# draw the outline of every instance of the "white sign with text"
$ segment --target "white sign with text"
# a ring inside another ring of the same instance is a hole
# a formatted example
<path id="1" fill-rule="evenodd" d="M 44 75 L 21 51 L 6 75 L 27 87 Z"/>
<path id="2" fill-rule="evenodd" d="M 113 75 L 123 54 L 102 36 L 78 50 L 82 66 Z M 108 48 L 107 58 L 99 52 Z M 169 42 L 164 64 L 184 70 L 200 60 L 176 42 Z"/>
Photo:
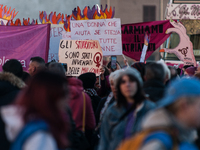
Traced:
<path id="1" fill-rule="evenodd" d="M 98 77 L 100 74 L 100 66 L 102 65 L 103 57 L 102 51 L 99 42 L 96 40 L 60 40 L 59 51 L 59 62 L 62 63 L 67 63 L 67 76 L 78 76 L 84 73 L 88 72 L 92 72 L 96 74 Z"/>
<path id="2" fill-rule="evenodd" d="M 122 49 L 121 30 L 121 22 L 119 18 L 115 18 L 113 19 L 103 19 L 83 20 L 78 20 L 80 21 L 75 20 L 71 20 L 70 24 L 71 26 L 71 36 L 72 40 L 98 40 L 102 49 L 103 55 L 105 56 L 118 55 L 122 55 Z"/>

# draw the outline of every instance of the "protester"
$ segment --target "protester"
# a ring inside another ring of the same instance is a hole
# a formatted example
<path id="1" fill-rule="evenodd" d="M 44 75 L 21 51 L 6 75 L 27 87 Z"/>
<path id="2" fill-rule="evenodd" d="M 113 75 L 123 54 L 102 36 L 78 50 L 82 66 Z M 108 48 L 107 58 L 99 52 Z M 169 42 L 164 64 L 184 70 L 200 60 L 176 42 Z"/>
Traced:
<path id="1" fill-rule="evenodd" d="M 109 77 L 110 87 L 111 85 L 111 90 L 110 94 L 106 97 L 102 98 L 99 104 L 96 112 L 95 113 L 96 122 L 97 124 L 101 122 L 104 114 L 107 109 L 117 98 L 117 92 L 115 86 L 117 85 L 114 85 L 114 81 L 117 80 L 118 76 L 119 78 L 120 72 L 123 70 L 117 70 L 113 72 L 112 72 Z"/>
<path id="2" fill-rule="evenodd" d="M 88 94 L 90 96 L 92 104 L 93 109 L 94 113 L 97 109 L 99 103 L 101 99 L 97 94 L 96 89 L 95 91 L 94 87 L 96 80 L 96 75 L 93 73 L 88 72 L 88 73 L 81 74 L 78 78 L 79 79 L 83 82 L 83 84 L 84 92 Z"/>
<path id="3" fill-rule="evenodd" d="M 195 141 L 196 135 L 194 129 L 200 127 L 200 82 L 195 79 L 190 79 L 184 78 L 179 80 L 174 81 L 171 85 L 167 90 L 165 97 L 161 100 L 159 104 L 159 108 L 147 115 L 144 121 L 142 126 L 143 130 L 142 132 L 138 134 L 138 139 L 137 136 L 130 139 L 124 143 L 120 150 L 122 150 L 122 147 L 128 146 L 133 148 L 135 142 L 141 143 L 140 147 L 136 149 L 144 150 L 162 150 L 167 149 L 194 150 L 198 149 L 191 143 Z M 144 139 L 139 141 L 139 137 L 143 134 Z M 146 136 L 144 135 L 146 130 Z M 131 150 L 129 147 L 127 150 Z"/>
<path id="4" fill-rule="evenodd" d="M 196 70 L 196 67 L 189 67 L 185 70 L 185 74 L 183 75 L 188 76 L 190 77 L 194 75 Z"/>
<path id="5" fill-rule="evenodd" d="M 138 70 L 140 73 L 143 80 L 144 82 L 145 80 L 144 81 L 145 69 L 145 64 L 141 62 L 136 62 L 130 66 Z"/>
<path id="6" fill-rule="evenodd" d="M 165 91 L 165 84 L 164 86 L 165 78 L 165 73 L 163 68 L 162 65 L 155 62 L 148 64 L 145 68 L 145 73 L 144 77 L 145 81 L 143 87 L 144 91 L 148 96 L 150 100 L 154 102 L 158 102 L 163 96 Z"/>
<path id="7" fill-rule="evenodd" d="M 7 132 L 6 133 L 8 138 L 12 143 L 11 150 L 23 149 L 26 150 L 37 150 L 35 149 L 50 150 L 65 149 L 69 144 L 67 137 L 69 130 L 69 119 L 65 112 L 66 99 L 69 94 L 68 86 L 66 78 L 55 73 L 41 71 L 34 76 L 25 90 L 24 89 L 17 99 L 15 105 L 13 105 L 2 108 L 1 113 L 2 113 L 2 117 L 6 125 Z"/>
<path id="8" fill-rule="evenodd" d="M 51 62 L 48 66 L 48 70 L 52 72 L 57 73 L 65 77 L 65 73 L 66 71 L 62 65 L 62 64 L 55 62 Z"/>
<path id="9" fill-rule="evenodd" d="M 171 79 L 169 80 L 173 80 L 177 78 L 178 77 L 178 73 L 176 68 L 172 66 L 168 66 L 169 69 L 171 74 Z"/>
<path id="10" fill-rule="evenodd" d="M 102 66 L 100 70 L 101 72 L 100 79 L 101 77 L 101 86 L 99 90 L 98 91 L 99 96 L 102 98 L 108 96 L 111 91 L 110 87 L 109 78 L 110 73 L 111 73 L 117 70 L 121 69 L 121 67 L 118 61 L 116 63 L 116 67 L 117 65 L 116 69 L 113 69 L 111 66 L 111 61 L 106 65 L 108 66 L 104 67 Z"/>
<path id="11" fill-rule="evenodd" d="M 20 62 L 19 61 L 15 59 L 11 59 L 4 64 L 2 68 L 3 70 L 4 71 L 0 73 L 0 107 L 8 105 L 14 102 L 14 101 L 16 97 L 20 91 L 22 89 L 25 87 L 25 83 L 21 80 L 23 72 L 22 66 Z M 8 150 L 10 146 L 10 142 L 7 139 L 5 132 L 5 124 L 3 120 L 2 121 L 2 116 L 0 112 L 0 132 L 1 150 Z"/>
<path id="12" fill-rule="evenodd" d="M 23 70 L 22 80 L 27 84 L 31 76 L 30 75 L 30 74 L 24 71 Z"/>
<path id="13" fill-rule="evenodd" d="M 74 120 L 75 120 L 76 125 L 76 129 L 78 130 L 82 130 L 83 124 L 83 107 L 84 99 L 83 94 L 85 95 L 85 105 L 86 109 L 85 127 L 88 130 L 94 130 L 95 126 L 96 126 L 94 114 L 90 98 L 86 93 L 83 93 L 83 89 L 83 88 L 81 80 L 74 78 L 69 78 L 68 80 L 70 87 L 70 98 L 69 105 L 72 111 L 72 115 Z"/>
<path id="14" fill-rule="evenodd" d="M 43 70 L 47 67 L 45 67 L 45 62 L 43 58 L 39 57 L 32 57 L 30 60 L 29 66 L 28 70 L 30 75 L 33 76 L 38 72 L 38 71 Z"/>
<path id="15" fill-rule="evenodd" d="M 164 84 L 166 84 L 169 79 L 170 81 L 171 75 L 171 73 L 168 67 L 163 60 L 159 60 L 161 61 L 157 61 L 157 63 L 162 65 L 164 69 L 164 74 L 165 72 L 164 77 L 165 77 Z"/>
<path id="16" fill-rule="evenodd" d="M 99 145 L 98 150 L 115 150 L 119 143 L 123 140 L 130 137 L 132 135 L 139 131 L 141 127 L 141 123 L 144 116 L 147 112 L 155 107 L 155 104 L 149 101 L 145 100 L 146 99 L 144 95 L 142 90 L 142 86 L 143 82 L 139 72 L 135 69 L 129 67 L 122 72 L 119 77 L 115 82 L 116 87 L 117 91 L 117 101 L 110 106 L 106 111 L 101 125 L 100 134 L 100 141 Z"/>

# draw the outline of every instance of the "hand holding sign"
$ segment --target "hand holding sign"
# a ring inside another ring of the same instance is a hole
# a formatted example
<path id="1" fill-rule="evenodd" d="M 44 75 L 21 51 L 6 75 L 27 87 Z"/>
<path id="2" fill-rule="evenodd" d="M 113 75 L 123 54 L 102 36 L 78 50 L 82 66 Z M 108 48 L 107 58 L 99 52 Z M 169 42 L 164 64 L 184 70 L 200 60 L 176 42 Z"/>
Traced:
<path id="1" fill-rule="evenodd" d="M 194 65 L 196 68 L 196 61 L 193 52 L 193 46 L 188 36 L 187 36 L 185 27 L 179 22 L 172 21 L 169 22 L 176 28 L 170 28 L 166 30 L 167 35 L 168 34 L 172 32 L 176 32 L 179 36 L 180 38 L 180 42 L 177 47 L 176 47 L 173 49 L 169 49 L 165 48 L 160 50 L 160 52 L 164 52 L 171 53 L 175 54 L 180 60 L 184 62 L 185 65 Z"/>

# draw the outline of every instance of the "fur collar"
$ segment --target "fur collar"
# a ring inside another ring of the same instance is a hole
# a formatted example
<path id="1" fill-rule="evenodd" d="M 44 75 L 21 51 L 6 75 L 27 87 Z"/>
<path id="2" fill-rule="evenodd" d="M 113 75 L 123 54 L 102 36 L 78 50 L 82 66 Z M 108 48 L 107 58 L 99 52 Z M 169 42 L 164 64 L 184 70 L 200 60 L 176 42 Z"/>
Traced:
<path id="1" fill-rule="evenodd" d="M 0 80 L 7 81 L 11 83 L 12 85 L 17 87 L 20 88 L 20 89 L 25 87 L 27 85 L 22 81 L 23 80 L 19 78 L 13 74 L 8 72 L 0 72 Z"/>

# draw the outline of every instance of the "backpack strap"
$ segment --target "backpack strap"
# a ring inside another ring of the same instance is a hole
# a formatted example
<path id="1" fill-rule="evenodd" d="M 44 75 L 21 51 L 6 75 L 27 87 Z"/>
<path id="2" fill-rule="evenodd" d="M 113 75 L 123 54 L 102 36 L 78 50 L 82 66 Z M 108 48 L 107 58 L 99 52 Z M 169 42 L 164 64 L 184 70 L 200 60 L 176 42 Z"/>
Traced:
<path id="1" fill-rule="evenodd" d="M 49 130 L 48 126 L 44 121 L 40 120 L 38 121 L 32 121 L 26 124 L 25 126 L 20 132 L 13 143 L 10 150 L 22 150 L 23 145 L 29 137 L 35 133 L 36 132 L 40 130 L 44 131 L 48 131 Z"/>
<path id="2" fill-rule="evenodd" d="M 162 131 L 159 131 L 152 133 L 147 136 L 143 142 L 143 144 L 147 144 L 147 143 L 152 141 L 153 140 L 158 140 L 164 145 L 167 150 L 172 150 L 174 145 L 173 141 L 171 137 L 168 133 Z"/>

